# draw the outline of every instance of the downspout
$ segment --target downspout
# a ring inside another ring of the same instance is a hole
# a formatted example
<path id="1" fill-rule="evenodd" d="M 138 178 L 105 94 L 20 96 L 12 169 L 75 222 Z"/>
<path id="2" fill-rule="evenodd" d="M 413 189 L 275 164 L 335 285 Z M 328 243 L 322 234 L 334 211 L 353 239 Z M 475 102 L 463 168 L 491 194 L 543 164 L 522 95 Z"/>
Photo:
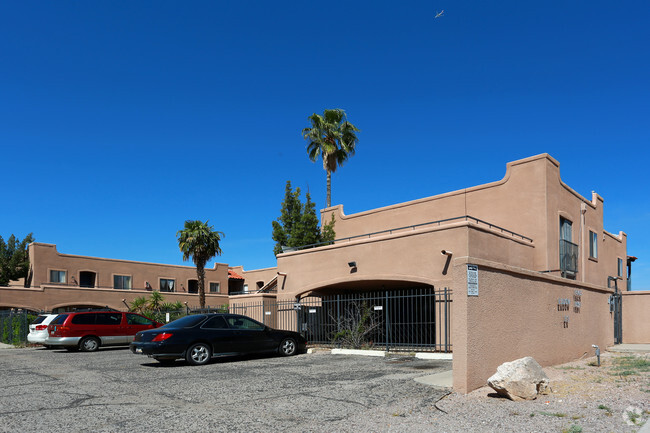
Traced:
<path id="1" fill-rule="evenodd" d="M 585 229 L 586 219 L 585 215 L 587 210 L 586 204 L 583 202 L 581 205 L 580 214 L 581 212 L 580 223 L 581 227 L 580 231 L 581 241 L 580 239 L 581 249 L 580 253 L 581 255 L 581 268 L 580 275 L 581 273 L 580 280 L 585 283 L 586 264 L 585 257 L 586 257 L 585 248 Z"/>

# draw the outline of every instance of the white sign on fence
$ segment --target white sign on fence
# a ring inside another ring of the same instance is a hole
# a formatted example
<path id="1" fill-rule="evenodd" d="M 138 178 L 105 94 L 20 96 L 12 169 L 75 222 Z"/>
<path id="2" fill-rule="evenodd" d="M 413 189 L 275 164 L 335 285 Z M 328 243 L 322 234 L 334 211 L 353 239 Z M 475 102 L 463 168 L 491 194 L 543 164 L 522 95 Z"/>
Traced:
<path id="1" fill-rule="evenodd" d="M 479 294 L 478 270 L 478 266 L 469 264 L 467 266 L 467 292 L 468 296 L 478 296 Z"/>

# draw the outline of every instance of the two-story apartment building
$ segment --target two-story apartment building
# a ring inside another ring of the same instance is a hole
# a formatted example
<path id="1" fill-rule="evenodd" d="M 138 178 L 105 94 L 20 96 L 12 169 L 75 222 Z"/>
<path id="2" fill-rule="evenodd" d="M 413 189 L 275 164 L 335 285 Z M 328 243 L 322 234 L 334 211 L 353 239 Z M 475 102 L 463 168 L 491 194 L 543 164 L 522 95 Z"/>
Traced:
<path id="1" fill-rule="evenodd" d="M 588 200 L 561 181 L 559 162 L 546 153 L 507 164 L 505 176 L 499 181 L 346 216 L 341 204 L 320 211 L 323 222 L 335 218 L 336 240 L 331 244 L 299 248 L 277 255 L 277 267 L 250 271 L 220 263 L 206 270 L 206 304 L 214 306 L 228 303 L 233 308 L 259 301 L 267 311 L 275 301 L 300 306 L 301 300 L 335 294 L 376 291 L 389 293 L 404 289 L 449 288 L 448 344 L 453 348 L 454 388 L 466 392 L 482 385 L 500 363 L 525 356 L 533 356 L 544 366 L 572 360 L 591 350 L 592 343 L 604 347 L 620 341 L 620 329 L 630 330 L 631 340 L 650 339 L 650 331 L 640 331 L 635 324 L 650 306 L 650 296 L 638 297 L 623 306 L 627 314 L 620 315 L 621 297 L 617 292 L 627 290 L 628 261 L 625 232 L 611 233 L 603 227 L 603 198 L 594 192 Z M 0 289 L 0 307 L 48 309 L 80 305 L 120 306 L 150 290 L 163 290 L 172 302 L 178 300 L 197 306 L 195 268 L 58 254 L 54 245 L 31 244 L 32 275 L 29 289 Z M 258 319 L 277 327 L 279 312 L 261 311 Z M 286 314 L 293 318 L 292 327 L 301 327 L 291 307 Z M 436 315 L 434 327 L 447 326 Z"/>

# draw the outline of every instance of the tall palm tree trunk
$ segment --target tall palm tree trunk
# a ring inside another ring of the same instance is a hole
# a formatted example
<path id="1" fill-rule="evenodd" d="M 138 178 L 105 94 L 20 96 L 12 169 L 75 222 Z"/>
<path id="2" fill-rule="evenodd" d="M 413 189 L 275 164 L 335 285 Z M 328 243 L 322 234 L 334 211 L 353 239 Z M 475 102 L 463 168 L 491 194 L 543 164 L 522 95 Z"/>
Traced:
<path id="1" fill-rule="evenodd" d="M 331 171 L 327 169 L 327 179 L 326 186 L 327 184 L 326 199 L 326 207 L 331 207 Z"/>
<path id="2" fill-rule="evenodd" d="M 205 280 L 205 273 L 204 266 L 197 264 L 197 275 L 198 283 L 199 301 L 201 309 L 205 308 L 205 288 L 204 284 Z"/>

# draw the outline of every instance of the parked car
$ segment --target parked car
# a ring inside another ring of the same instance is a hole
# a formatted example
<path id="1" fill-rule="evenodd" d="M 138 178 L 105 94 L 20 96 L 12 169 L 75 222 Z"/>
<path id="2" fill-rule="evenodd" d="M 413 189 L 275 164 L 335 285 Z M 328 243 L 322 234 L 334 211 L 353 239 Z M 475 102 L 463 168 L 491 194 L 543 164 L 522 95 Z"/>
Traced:
<path id="1" fill-rule="evenodd" d="M 47 329 L 49 324 L 58 314 L 40 314 L 29 326 L 29 332 L 27 336 L 27 339 L 29 343 L 46 345 L 44 347 L 49 347 L 44 343 L 48 335 Z"/>
<path id="2" fill-rule="evenodd" d="M 284 356 L 290 356 L 306 350 L 306 341 L 301 335 L 295 332 L 273 329 L 248 317 L 240 315 L 216 313 L 217 314 L 201 314 L 186 316 L 169 323 L 157 329 L 138 332 L 129 349 L 135 354 L 146 355 L 162 363 L 172 363 L 177 359 L 184 359 L 191 365 L 206 365 L 212 357 L 267 352 L 276 352 Z"/>
<path id="3" fill-rule="evenodd" d="M 54 347 L 62 347 L 71 351 L 78 350 L 89 352 L 95 351 L 101 346 L 107 346 L 128 345 L 133 339 L 137 332 L 158 327 L 162 324 L 139 314 L 114 311 L 87 311 L 85 312 L 74 312 L 59 314 L 48 326 L 48 337 L 43 344 Z"/>

